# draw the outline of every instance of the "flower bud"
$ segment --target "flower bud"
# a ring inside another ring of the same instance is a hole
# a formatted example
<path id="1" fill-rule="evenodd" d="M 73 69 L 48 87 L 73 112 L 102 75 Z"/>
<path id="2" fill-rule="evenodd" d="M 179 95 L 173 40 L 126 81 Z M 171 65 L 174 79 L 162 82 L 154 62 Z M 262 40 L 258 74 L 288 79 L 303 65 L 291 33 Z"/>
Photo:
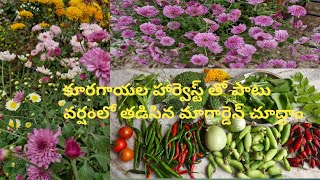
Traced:
<path id="1" fill-rule="evenodd" d="M 72 137 L 68 139 L 65 144 L 65 152 L 66 156 L 72 159 L 80 157 L 82 157 L 85 153 L 81 151 L 80 145 L 75 141 L 73 137 Z"/>

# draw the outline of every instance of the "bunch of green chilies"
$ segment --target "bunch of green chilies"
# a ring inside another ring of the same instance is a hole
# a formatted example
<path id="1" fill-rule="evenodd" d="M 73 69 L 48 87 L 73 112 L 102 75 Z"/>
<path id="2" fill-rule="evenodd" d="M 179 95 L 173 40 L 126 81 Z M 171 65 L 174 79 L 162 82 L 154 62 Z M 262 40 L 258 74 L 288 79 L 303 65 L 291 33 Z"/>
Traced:
<path id="1" fill-rule="evenodd" d="M 147 128 L 145 121 L 142 121 L 141 128 L 141 133 L 137 128 L 133 128 L 137 138 L 136 138 L 134 150 L 135 154 L 134 161 L 134 169 L 129 170 L 130 173 L 145 174 L 147 178 L 151 178 L 153 172 L 160 178 L 182 178 L 182 174 L 189 174 L 190 178 L 194 178 L 194 173 L 195 164 L 200 163 L 204 155 L 200 153 L 206 153 L 207 151 L 204 147 L 200 138 L 200 133 L 204 133 L 205 130 L 202 118 L 197 122 L 192 124 L 182 123 L 181 121 L 177 121 L 172 125 L 169 128 L 164 137 L 162 137 L 162 126 L 158 121 L 154 119 Z M 138 169 L 142 160 L 145 164 L 144 171 L 138 170 Z M 186 169 L 182 171 L 182 166 L 186 167 Z"/>

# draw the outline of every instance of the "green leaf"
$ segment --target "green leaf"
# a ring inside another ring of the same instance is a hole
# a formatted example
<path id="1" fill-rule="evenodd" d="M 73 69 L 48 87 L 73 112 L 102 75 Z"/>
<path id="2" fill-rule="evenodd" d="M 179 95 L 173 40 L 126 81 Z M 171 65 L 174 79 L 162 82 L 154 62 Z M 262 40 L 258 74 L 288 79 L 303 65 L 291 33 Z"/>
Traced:
<path id="1" fill-rule="evenodd" d="M 315 103 L 309 103 L 311 104 L 306 104 L 303 108 L 304 110 L 311 111 L 317 108 L 319 106 Z"/>
<path id="2" fill-rule="evenodd" d="M 301 81 L 300 85 L 301 83 L 301 87 L 302 85 L 303 87 L 308 85 L 309 83 L 309 81 L 307 77 L 306 77 Z"/>
<path id="3" fill-rule="evenodd" d="M 313 114 L 319 117 L 320 117 L 320 109 L 315 109 L 314 111 L 313 109 Z"/>
<path id="4" fill-rule="evenodd" d="M 310 98 L 306 95 L 305 95 L 298 97 L 297 101 L 301 103 L 306 103 L 310 102 Z"/>
<path id="5" fill-rule="evenodd" d="M 320 93 L 315 93 L 311 95 L 310 99 L 315 102 L 318 101 L 320 101 Z"/>
<path id="6" fill-rule="evenodd" d="M 90 180 L 95 178 L 95 173 L 91 166 L 89 165 L 88 164 L 86 160 L 83 165 L 78 171 L 79 177 L 81 177 L 81 180 Z"/>
<path id="7" fill-rule="evenodd" d="M 299 82 L 303 79 L 303 75 L 299 72 L 297 73 L 293 76 L 292 77 L 295 81 L 299 81 Z"/>
<path id="8" fill-rule="evenodd" d="M 109 165 L 109 160 L 107 159 L 109 159 L 106 155 L 100 154 L 94 154 L 96 155 L 92 155 L 91 157 L 95 157 L 100 165 L 101 165 L 104 171 L 108 171 L 110 169 L 108 163 Z"/>
<path id="9" fill-rule="evenodd" d="M 304 91 L 308 94 L 310 94 L 316 91 L 315 86 L 312 86 L 307 89 Z"/>

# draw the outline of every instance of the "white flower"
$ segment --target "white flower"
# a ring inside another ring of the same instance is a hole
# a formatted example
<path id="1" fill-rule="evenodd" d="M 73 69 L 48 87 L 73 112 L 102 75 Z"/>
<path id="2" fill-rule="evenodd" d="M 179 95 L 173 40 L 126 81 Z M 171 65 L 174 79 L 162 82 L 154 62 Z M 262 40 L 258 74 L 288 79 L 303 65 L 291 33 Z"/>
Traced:
<path id="1" fill-rule="evenodd" d="M 18 55 L 18 58 L 23 61 L 26 61 L 27 59 L 27 57 L 23 55 Z"/>
<path id="2" fill-rule="evenodd" d="M 8 127 L 9 125 L 12 129 L 13 128 L 17 129 L 21 127 L 21 121 L 19 119 L 15 119 L 15 120 L 14 122 L 11 118 L 8 124 Z"/>
<path id="3" fill-rule="evenodd" d="M 36 93 L 31 93 L 26 97 L 30 97 L 29 98 L 33 103 L 37 102 L 41 102 L 41 96 Z"/>
<path id="4" fill-rule="evenodd" d="M 58 35 L 62 33 L 60 32 L 62 32 L 60 27 L 55 25 L 53 25 L 50 27 L 50 31 L 53 33 L 55 34 L 53 35 Z"/>
<path id="5" fill-rule="evenodd" d="M 52 39 L 54 36 L 53 32 L 49 31 L 41 33 L 38 35 L 38 38 L 39 40 L 44 42 L 49 40 L 53 40 Z"/>
<path id="6" fill-rule="evenodd" d="M 38 67 L 37 66 L 36 71 L 46 75 L 50 75 L 53 73 L 51 71 L 43 66 L 42 67 Z"/>
<path id="7" fill-rule="evenodd" d="M 20 102 L 16 102 L 12 99 L 8 101 L 8 103 L 7 101 L 5 105 L 6 109 L 8 109 L 10 111 L 15 111 L 20 107 L 21 103 Z"/>
<path id="8" fill-rule="evenodd" d="M 61 108 L 62 107 L 65 105 L 66 101 L 64 100 L 60 100 L 59 102 L 58 100 L 58 104 Z"/>
<path id="9" fill-rule="evenodd" d="M 5 61 L 11 61 L 15 59 L 16 57 L 16 56 L 13 52 L 11 55 L 9 51 L 2 51 L 4 52 L 0 52 L 0 60 Z"/>
<path id="10" fill-rule="evenodd" d="M 2 95 L 1 96 L 3 97 L 8 94 L 6 92 L 5 90 L 2 90 Z"/>
<path id="11" fill-rule="evenodd" d="M 32 62 L 28 60 L 24 65 L 25 67 L 30 68 L 31 68 L 32 64 Z"/>

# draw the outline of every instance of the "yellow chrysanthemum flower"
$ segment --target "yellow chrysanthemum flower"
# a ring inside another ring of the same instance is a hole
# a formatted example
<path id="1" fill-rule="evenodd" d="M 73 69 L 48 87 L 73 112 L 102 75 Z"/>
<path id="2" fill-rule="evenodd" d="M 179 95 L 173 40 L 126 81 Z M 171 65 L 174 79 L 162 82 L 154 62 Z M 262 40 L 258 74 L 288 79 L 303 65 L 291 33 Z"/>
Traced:
<path id="1" fill-rule="evenodd" d="M 71 20 L 76 21 L 83 16 L 83 12 L 77 7 L 73 6 L 71 6 L 67 8 L 66 11 L 66 16 Z"/>
<path id="2" fill-rule="evenodd" d="M 43 22 L 39 24 L 41 25 L 40 26 L 43 28 L 50 26 L 48 23 Z"/>
<path id="3" fill-rule="evenodd" d="M 11 118 L 8 124 L 9 127 L 17 129 L 21 127 L 21 121 L 19 119 L 15 119 L 15 120 L 14 122 Z"/>
<path id="4" fill-rule="evenodd" d="M 82 3 L 80 3 L 75 6 L 78 8 L 85 14 L 87 10 L 87 8 L 86 4 Z"/>
<path id="5" fill-rule="evenodd" d="M 32 123 L 30 122 L 26 122 L 25 125 L 26 128 L 30 128 L 32 125 Z"/>
<path id="6" fill-rule="evenodd" d="M 88 16 L 89 14 L 90 18 L 92 16 L 97 12 L 97 10 L 94 6 L 88 5 L 87 8 L 87 12 L 86 12 Z"/>
<path id="7" fill-rule="evenodd" d="M 5 105 L 6 109 L 8 109 L 10 111 L 15 111 L 20 107 L 21 103 L 20 102 L 16 102 L 12 99 L 8 101 Z"/>
<path id="8" fill-rule="evenodd" d="M 59 102 L 58 100 L 58 105 L 61 107 L 65 106 L 66 102 L 65 100 L 60 100 Z"/>
<path id="9" fill-rule="evenodd" d="M 65 9 L 61 8 L 59 8 L 55 10 L 55 12 L 58 16 L 62 16 L 65 15 Z"/>
<path id="10" fill-rule="evenodd" d="M 102 21 L 103 19 L 103 12 L 101 11 L 97 11 L 95 14 L 95 19 L 98 21 Z"/>
<path id="11" fill-rule="evenodd" d="M 69 3 L 70 6 L 76 6 L 81 3 L 83 3 L 83 0 L 70 0 Z"/>
<path id="12" fill-rule="evenodd" d="M 63 8 L 65 6 L 63 0 L 51 0 L 52 4 L 56 5 L 55 6 L 55 8 Z"/>
<path id="13" fill-rule="evenodd" d="M 103 1 L 107 4 L 109 4 L 109 0 L 105 0 Z"/>
<path id="14" fill-rule="evenodd" d="M 90 22 L 90 17 L 87 15 L 83 15 L 80 19 L 81 24 L 82 23 L 86 23 Z"/>
<path id="15" fill-rule="evenodd" d="M 14 30 L 23 29 L 25 26 L 25 24 L 21 23 L 15 23 L 11 25 L 11 29 Z"/>
<path id="16" fill-rule="evenodd" d="M 16 164 L 13 162 L 11 164 L 12 169 L 13 168 L 14 168 Z"/>
<path id="17" fill-rule="evenodd" d="M 97 8 L 97 9 L 101 11 L 102 9 L 99 4 L 98 4 L 95 2 L 93 2 L 92 5 L 93 6 Z"/>
<path id="18" fill-rule="evenodd" d="M 32 12 L 23 10 L 24 11 L 20 11 L 19 14 L 20 17 L 25 17 L 29 19 L 33 18 L 33 16 Z"/>
<path id="19" fill-rule="evenodd" d="M 52 2 L 49 0 L 38 0 L 38 3 L 44 4 L 48 4 Z"/>
<path id="20" fill-rule="evenodd" d="M 231 76 L 229 74 L 222 70 L 218 69 L 211 69 L 208 68 L 204 69 L 204 71 L 206 75 L 205 79 L 203 80 L 207 83 L 213 81 L 217 81 L 222 82 L 231 78 Z"/>
<path id="21" fill-rule="evenodd" d="M 34 103 L 37 102 L 41 102 L 41 96 L 36 93 L 30 93 L 28 96 L 30 100 Z"/>

